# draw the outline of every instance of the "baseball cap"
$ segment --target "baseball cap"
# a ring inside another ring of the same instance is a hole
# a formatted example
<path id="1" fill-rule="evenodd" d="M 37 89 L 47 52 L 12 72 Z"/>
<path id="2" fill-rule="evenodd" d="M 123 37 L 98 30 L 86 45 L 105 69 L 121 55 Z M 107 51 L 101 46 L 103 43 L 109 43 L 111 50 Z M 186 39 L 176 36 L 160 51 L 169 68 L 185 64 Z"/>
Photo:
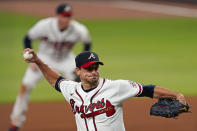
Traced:
<path id="1" fill-rule="evenodd" d="M 76 67 L 82 68 L 86 68 L 95 63 L 99 63 L 100 65 L 104 65 L 103 62 L 99 61 L 99 59 L 98 55 L 94 52 L 89 51 L 85 51 L 77 55 L 75 59 L 76 65 Z"/>
<path id="2" fill-rule="evenodd" d="M 68 16 L 68 17 L 72 15 L 72 9 L 71 5 L 70 5 L 67 3 L 62 3 L 58 5 L 56 9 L 56 13 L 59 14 L 63 15 L 64 16 Z"/>

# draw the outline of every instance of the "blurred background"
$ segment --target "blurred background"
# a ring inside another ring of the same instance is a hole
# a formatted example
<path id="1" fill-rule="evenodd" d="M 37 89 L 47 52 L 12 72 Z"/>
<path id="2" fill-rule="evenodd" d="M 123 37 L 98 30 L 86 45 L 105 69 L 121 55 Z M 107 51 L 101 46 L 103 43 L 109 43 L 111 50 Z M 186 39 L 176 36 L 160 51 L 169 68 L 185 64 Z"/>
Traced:
<path id="1" fill-rule="evenodd" d="M 55 15 L 55 7 L 61 2 L 68 2 L 73 6 L 74 12 L 74 18 L 78 20 L 88 27 L 93 41 L 93 50 L 97 52 L 106 65 L 101 68 L 101 76 L 111 79 L 128 79 L 139 82 L 143 84 L 156 84 L 181 92 L 186 95 L 197 95 L 196 85 L 197 63 L 196 43 L 197 39 L 197 7 L 196 0 L 179 1 L 173 0 L 118 0 L 114 1 L 110 0 L 101 1 L 95 0 L 72 0 L 68 1 L 48 0 L 25 0 L 21 1 L 15 0 L 8 0 L 4 1 L 0 1 L 0 32 L 1 36 L 0 51 L 1 64 L 0 73 L 1 88 L 0 97 L 1 95 L 0 103 L 13 103 L 19 88 L 24 73 L 26 69 L 27 65 L 23 60 L 22 54 L 23 48 L 23 40 L 24 36 L 33 25 L 39 20 L 43 18 Z M 39 83 L 33 92 L 31 99 L 32 101 L 63 100 L 61 95 L 53 96 L 54 92 L 50 91 L 49 84 L 44 80 Z M 74 50 L 76 54 L 82 51 L 82 46 L 78 43 Z M 32 46 L 36 49 L 38 42 L 34 42 Z"/>
<path id="2" fill-rule="evenodd" d="M 13 104 L 19 89 L 25 70 L 28 65 L 23 60 L 22 54 L 23 50 L 23 39 L 28 30 L 39 20 L 43 18 L 55 15 L 55 7 L 62 2 L 68 2 L 73 6 L 74 18 L 87 26 L 93 41 L 93 50 L 99 54 L 100 58 L 105 64 L 100 70 L 101 76 L 110 79 L 126 79 L 138 82 L 142 84 L 154 84 L 171 89 L 175 91 L 180 92 L 189 97 L 193 97 L 196 101 L 197 91 L 197 40 L 197 0 L 69 0 L 65 1 L 59 0 L 0 0 L 0 75 L 0 102 L 1 106 Z M 50 87 L 44 78 L 36 87 L 33 91 L 30 100 L 31 102 L 64 101 L 63 96 Z M 78 43 L 74 48 L 75 54 L 81 52 L 83 47 Z M 32 46 L 36 49 L 39 42 L 34 42 Z M 0 113 L 4 112 L 0 108 Z"/>

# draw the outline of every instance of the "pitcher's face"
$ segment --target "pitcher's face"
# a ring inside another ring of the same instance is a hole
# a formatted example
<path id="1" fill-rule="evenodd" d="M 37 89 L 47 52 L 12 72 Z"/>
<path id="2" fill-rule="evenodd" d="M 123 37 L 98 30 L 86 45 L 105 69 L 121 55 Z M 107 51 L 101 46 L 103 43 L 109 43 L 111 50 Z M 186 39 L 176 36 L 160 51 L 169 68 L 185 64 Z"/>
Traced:
<path id="1" fill-rule="evenodd" d="M 77 68 L 76 71 L 77 73 L 80 77 L 81 81 L 83 81 L 90 84 L 96 84 L 98 82 L 99 78 L 99 64 L 97 63 L 95 63 L 86 68 Z"/>

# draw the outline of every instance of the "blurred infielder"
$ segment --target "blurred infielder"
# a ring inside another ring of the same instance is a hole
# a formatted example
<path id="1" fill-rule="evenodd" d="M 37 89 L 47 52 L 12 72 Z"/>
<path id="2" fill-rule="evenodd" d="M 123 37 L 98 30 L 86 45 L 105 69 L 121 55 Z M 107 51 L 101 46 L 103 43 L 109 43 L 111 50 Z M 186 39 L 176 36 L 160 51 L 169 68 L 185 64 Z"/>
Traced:
<path id="1" fill-rule="evenodd" d="M 84 51 L 90 50 L 91 43 L 91 39 L 88 32 L 87 28 L 83 25 L 72 19 L 72 7 L 68 4 L 64 3 L 57 6 L 56 12 L 56 16 L 40 20 L 40 21 L 31 28 L 27 34 L 24 39 L 24 44 L 25 48 L 31 48 L 32 41 L 37 40 L 41 41 L 39 45 L 38 55 L 41 60 L 45 63 L 58 72 L 64 74 L 65 77 L 72 80 L 79 80 L 75 72 L 75 62 L 74 60 L 75 56 L 71 50 L 76 43 L 80 42 L 84 44 Z M 12 127 L 9 129 L 13 131 L 19 129 L 22 125 L 25 119 L 25 112 L 26 112 L 30 94 L 32 89 L 35 85 L 43 76 L 43 75 L 35 63 L 31 63 L 26 72 L 22 82 L 21 89 L 17 97 L 13 110 L 11 114 L 11 121 Z"/>
<path id="2" fill-rule="evenodd" d="M 75 116 L 78 131 L 125 131 L 123 117 L 122 102 L 125 100 L 135 96 L 141 97 L 142 96 L 147 96 L 153 98 L 158 98 L 165 97 L 169 98 L 176 99 L 185 104 L 186 103 L 185 99 L 183 95 L 161 87 L 152 85 L 146 85 L 142 86 L 141 84 L 131 81 L 127 80 L 112 80 L 101 78 L 99 76 L 99 65 L 103 65 L 103 62 L 99 61 L 98 55 L 96 53 L 88 51 L 78 54 L 75 59 L 76 65 L 75 71 L 80 78 L 81 82 L 75 82 L 64 78 L 57 73 L 53 70 L 46 64 L 45 64 L 40 60 L 32 49 L 25 49 L 23 53 L 27 52 L 33 54 L 33 58 L 27 59 L 25 58 L 26 62 L 31 62 L 36 63 L 50 84 L 58 91 L 62 93 L 70 105 Z"/>

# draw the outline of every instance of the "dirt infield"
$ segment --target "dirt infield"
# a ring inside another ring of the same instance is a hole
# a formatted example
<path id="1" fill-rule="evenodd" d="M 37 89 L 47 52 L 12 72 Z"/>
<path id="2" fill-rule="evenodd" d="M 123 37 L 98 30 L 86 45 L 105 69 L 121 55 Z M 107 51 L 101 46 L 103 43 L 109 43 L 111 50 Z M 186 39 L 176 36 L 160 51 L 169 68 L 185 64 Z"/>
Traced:
<path id="1" fill-rule="evenodd" d="M 125 126 L 128 131 L 197 131 L 197 97 L 190 97 L 186 99 L 191 106 L 192 113 L 183 114 L 177 119 L 169 119 L 158 117 L 154 117 L 149 115 L 149 111 L 150 107 L 155 101 L 148 99 L 135 99 L 124 102 L 124 116 Z M 76 131 L 76 126 L 73 113 L 72 114 L 71 109 L 67 102 L 52 102 L 50 103 L 30 103 L 28 112 L 27 113 L 27 120 L 23 126 L 22 131 Z M 74 17 L 77 18 L 89 19 L 110 18 L 123 18 L 144 17 L 142 18 L 151 17 L 173 17 L 176 15 L 172 15 L 154 12 L 141 11 L 133 9 L 128 9 L 117 7 L 115 8 L 112 3 L 94 2 L 90 3 L 86 2 L 75 1 L 77 2 L 69 2 L 73 5 L 74 11 Z M 52 1 L 48 3 L 40 1 L 41 2 L 37 2 L 29 1 L 31 2 L 22 1 L 24 2 L 16 1 L 9 2 L 5 1 L 0 1 L 0 10 L 6 10 L 28 14 L 34 15 L 38 15 L 44 17 L 54 15 L 54 9 L 59 2 L 57 1 Z M 11 112 L 13 105 L 9 104 L 0 104 L 0 131 L 6 131 L 9 126 L 9 116 Z M 197 6 L 191 5 L 191 9 L 196 9 Z M 189 8 L 189 5 L 181 5 L 179 6 Z"/>
<path id="2" fill-rule="evenodd" d="M 149 110 L 151 106 L 156 100 L 147 99 L 134 99 L 126 101 L 123 106 L 124 108 L 124 116 L 125 126 L 128 131 L 185 131 L 196 131 L 197 127 L 197 103 L 196 105 L 197 98 L 187 98 L 188 103 L 191 105 L 191 109 L 192 113 L 181 114 L 178 119 L 170 119 L 158 117 L 150 116 L 149 114 Z M 74 114 L 71 111 L 71 109 L 67 102 L 56 102 L 54 103 L 31 103 L 29 107 L 29 111 L 27 113 L 27 120 L 22 129 L 22 131 L 76 131 L 76 126 L 74 118 Z M 9 116 L 11 111 L 12 105 L 11 104 L 7 105 L 0 105 L 0 131 L 5 131 L 9 125 Z"/>

